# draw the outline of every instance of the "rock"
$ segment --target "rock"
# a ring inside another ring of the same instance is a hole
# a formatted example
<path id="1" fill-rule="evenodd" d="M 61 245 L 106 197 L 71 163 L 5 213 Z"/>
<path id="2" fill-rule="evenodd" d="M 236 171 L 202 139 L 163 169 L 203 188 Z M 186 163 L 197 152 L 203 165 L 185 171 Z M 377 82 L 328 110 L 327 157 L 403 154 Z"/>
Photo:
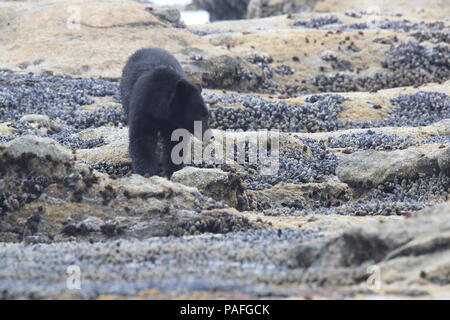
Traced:
<path id="1" fill-rule="evenodd" d="M 2 122 L 4 123 L 0 123 L 0 136 L 2 136 L 9 135 L 14 133 L 14 128 L 13 128 L 7 125 L 10 123 L 6 122 Z"/>
<path id="2" fill-rule="evenodd" d="M 30 124 L 30 128 L 37 130 L 43 134 L 49 134 L 53 133 L 58 132 L 64 129 L 64 126 L 58 126 L 58 124 L 53 124 L 53 121 L 51 121 L 50 117 L 46 116 L 47 115 L 33 114 L 28 114 L 21 117 L 20 121 L 28 122 Z"/>
<path id="3" fill-rule="evenodd" d="M 189 186 L 194 187 L 204 194 L 218 201 L 223 201 L 231 207 L 241 208 L 245 205 L 243 197 L 244 189 L 242 182 L 239 177 L 235 174 L 217 169 L 206 169 L 191 167 L 186 167 L 181 170 L 174 173 L 170 180 Z"/>
<path id="4" fill-rule="evenodd" d="M 31 123 L 35 123 L 39 125 L 40 126 L 44 126 L 49 127 L 50 125 L 50 119 L 49 117 L 45 115 L 35 114 L 29 114 L 21 117 L 20 121 L 26 121 Z"/>
<path id="5" fill-rule="evenodd" d="M 78 222 L 70 221 L 66 221 L 65 225 L 61 231 L 64 234 L 69 236 L 86 235 L 90 233 L 96 232 L 100 232 L 105 225 L 104 221 L 96 217 L 90 217 Z"/>
<path id="6" fill-rule="evenodd" d="M 275 214 L 278 210 L 266 210 L 269 209 L 279 209 L 286 208 L 300 210 L 305 210 L 312 209 L 316 207 L 324 207 L 329 208 L 335 206 L 339 206 L 352 199 L 352 192 L 346 184 L 334 181 L 330 181 L 323 183 L 287 184 L 279 184 L 269 189 L 252 191 L 252 190 L 246 191 L 249 199 L 249 210 L 265 210 L 265 214 Z"/>
<path id="7" fill-rule="evenodd" d="M 3 24 L 5 36 L 0 39 L 0 46 L 6 50 L 0 50 L 0 60 L 4 62 L 2 68 L 38 73 L 45 72 L 62 73 L 79 77 L 97 77 L 118 79 L 121 75 L 122 69 L 128 57 L 137 50 L 143 47 L 153 46 L 162 47 L 171 52 L 178 58 L 192 81 L 201 82 L 205 87 L 237 89 L 241 77 L 244 90 L 259 87 L 261 78 L 261 72 L 236 55 L 230 55 L 227 50 L 214 47 L 205 39 L 183 28 L 172 28 L 181 26 L 178 20 L 178 11 L 170 8 L 154 8 L 150 11 L 147 5 L 138 2 L 105 0 L 89 3 L 77 0 L 65 0 L 51 3 L 44 1 L 0 2 L 0 20 Z M 203 58 L 200 62 L 190 58 L 199 55 Z M 59 18 L 48 20 L 49 16 Z"/>
<path id="8" fill-rule="evenodd" d="M 437 131 L 437 135 L 448 136 L 450 136 L 450 119 L 446 119 L 439 121 L 432 125 L 435 127 Z"/>
<path id="9" fill-rule="evenodd" d="M 173 28 L 171 22 L 162 22 L 160 15 L 173 22 L 178 16 L 169 9 L 153 9 L 157 16 L 143 4 L 135 2 L 105 0 L 89 3 L 71 0 L 48 4 L 44 1 L 1 2 L 1 20 L 5 22 L 5 36 L 0 40 L 0 44 L 5 50 L 0 50 L 0 59 L 5 62 L 3 68 L 37 73 L 48 71 L 86 77 L 119 78 L 126 59 L 137 49 L 147 46 L 163 47 L 173 53 L 181 62 L 191 80 L 202 83 L 204 87 L 246 91 L 279 92 L 290 96 L 310 92 L 374 91 L 386 88 L 423 84 L 427 82 L 441 82 L 449 77 L 449 69 L 447 61 L 448 47 L 445 36 L 447 32 L 444 26 L 422 23 L 418 18 L 405 23 L 404 18 L 385 14 L 379 15 L 380 25 L 366 26 L 361 18 L 349 16 L 343 13 L 329 14 L 304 12 L 289 19 L 281 17 L 214 23 L 186 28 Z M 47 14 L 63 20 L 77 16 L 76 12 L 69 14 L 67 8 L 82 7 L 81 23 L 62 27 L 54 21 L 47 22 Z M 265 52 L 277 63 L 257 65 L 251 64 L 242 58 L 256 49 Z M 336 53 L 336 60 L 326 61 L 319 59 L 321 52 L 332 48 Z M 337 33 L 327 30 L 329 21 L 336 21 Z M 380 39 L 379 29 L 382 29 L 382 38 L 391 39 L 392 46 Z M 414 61 L 420 61 L 418 70 Z M 434 42 L 427 41 L 431 35 Z M 122 45 L 111 47 L 111 43 Z M 222 3 L 238 3 L 228 1 Z"/>
<path id="10" fill-rule="evenodd" d="M 245 18 L 247 11 L 247 6 L 250 0 L 194 0 L 193 3 L 196 7 L 203 9 L 209 12 L 211 21 L 222 20 L 233 20 Z"/>
<path id="11" fill-rule="evenodd" d="M 341 161 L 336 170 L 336 174 L 341 181 L 355 187 L 374 187 L 386 180 L 395 176 L 406 175 L 411 174 L 414 164 L 420 159 L 420 152 L 409 150 L 403 151 L 381 152 L 370 150 L 350 154 Z"/>
<path id="12" fill-rule="evenodd" d="M 108 164 L 117 168 L 127 168 L 127 172 L 131 171 L 131 160 L 128 153 L 129 142 L 128 139 L 128 127 L 122 127 L 120 128 L 107 126 L 102 126 L 102 127 L 87 129 L 73 135 L 75 137 L 83 139 L 103 139 L 105 143 L 99 146 L 87 149 L 78 149 L 76 152 L 77 159 L 88 163 Z"/>
<path id="13" fill-rule="evenodd" d="M 0 152 L 0 160 L 4 170 L 9 167 L 18 167 L 22 170 L 27 170 L 48 176 L 48 177 L 61 178 L 70 171 L 71 164 L 74 159 L 74 155 L 68 150 L 64 148 L 52 139 L 39 137 L 31 135 L 27 135 L 18 138 L 7 143 Z"/>
<path id="14" fill-rule="evenodd" d="M 449 136 L 449 128 L 450 120 L 441 120 L 430 125 L 421 127 L 410 127 L 406 126 L 398 127 L 386 127 L 374 128 L 341 130 L 328 132 L 306 133 L 298 133 L 292 134 L 298 137 L 315 139 L 320 140 L 338 140 L 342 138 L 342 136 L 349 136 L 361 134 L 366 134 L 370 132 L 389 135 L 396 135 L 402 137 L 411 137 L 418 141 L 426 141 L 436 136 Z M 360 116 L 356 111 L 352 116 L 356 118 Z"/>
<path id="15" fill-rule="evenodd" d="M 197 201 L 198 193 L 197 189 L 188 187 L 181 184 L 175 183 L 161 177 L 155 176 L 148 178 L 134 174 L 129 177 L 125 177 L 119 180 L 120 189 L 128 199 L 139 198 L 147 199 L 148 198 L 154 198 L 154 203 L 161 202 L 161 205 L 168 205 L 163 201 L 159 200 L 171 199 L 171 207 L 178 209 L 189 209 L 194 207 Z M 163 212 L 165 207 L 160 207 Z"/>
<path id="16" fill-rule="evenodd" d="M 446 277 L 450 260 L 450 236 L 448 232 L 450 213 L 450 206 L 446 203 L 422 211 L 410 217 L 386 222 L 367 222 L 329 240 L 313 243 L 307 243 L 299 245 L 291 252 L 293 259 L 293 267 L 306 268 L 305 280 L 321 281 L 321 279 L 328 278 L 327 284 L 340 282 L 339 277 L 349 277 L 350 282 L 357 283 L 365 280 L 368 276 L 365 266 L 376 265 L 381 271 L 381 280 L 387 282 L 396 281 L 400 282 L 415 283 L 421 278 L 437 283 L 448 284 L 450 280 Z"/>
<path id="17" fill-rule="evenodd" d="M 417 150 L 411 150 L 400 150 L 388 152 L 382 151 L 368 150 L 354 153 L 343 157 L 336 170 L 336 174 L 340 180 L 354 187 L 362 187 L 371 188 L 376 186 L 385 181 L 398 177 L 398 178 L 410 176 L 423 172 L 432 172 L 437 170 L 437 164 L 433 157 L 425 157 L 425 154 Z"/>
<path id="18" fill-rule="evenodd" d="M 265 85 L 260 87 L 260 91 L 271 93 L 280 91 L 286 96 L 297 96 L 303 93 L 361 91 L 373 92 L 383 89 L 417 85 L 449 79 L 450 68 L 447 59 L 449 49 L 446 38 L 448 31 L 444 26 L 425 24 L 418 18 L 405 23 L 404 18 L 386 13 L 377 16 L 377 24 L 370 24 L 370 14 L 365 15 L 363 19 L 349 16 L 339 12 L 331 14 L 312 12 L 304 12 L 293 15 L 290 20 L 283 16 L 229 22 L 225 21 L 190 27 L 206 35 L 211 44 L 218 48 L 228 47 L 229 53 L 241 56 L 256 50 L 265 52 L 273 58 L 273 63 L 263 65 L 265 74 Z M 320 59 L 322 52 L 330 50 L 335 52 L 334 59 Z M 434 43 L 430 43 L 423 34 L 434 35 Z M 291 72 L 279 72 L 288 67 Z M 442 56 L 442 62 L 434 57 Z"/>
<path id="19" fill-rule="evenodd" d="M 414 5 L 411 5 L 411 2 L 407 0 L 365 0 L 363 4 L 357 1 L 349 0 L 336 1 L 334 0 L 324 0 L 317 3 L 315 10 L 321 12 L 336 12 L 353 11 L 365 13 L 374 17 L 381 14 L 389 14 L 393 16 L 405 16 L 411 18 L 417 18 L 422 19 L 426 18 L 431 19 L 445 19 L 448 15 L 448 10 L 442 10 L 447 3 L 446 0 L 440 0 L 431 2 L 423 1 L 414 1 Z"/>
<path id="20" fill-rule="evenodd" d="M 110 238 L 145 237 L 193 234 L 205 232 L 215 232 L 222 233 L 250 228 L 255 228 L 259 225 L 240 217 L 233 212 L 225 210 L 218 214 L 213 214 L 207 210 L 222 209 L 223 205 L 200 194 L 198 190 L 157 176 L 147 178 L 137 175 L 114 178 L 99 172 L 80 162 L 75 162 L 73 153 L 51 139 L 32 136 L 22 136 L 3 145 L 0 154 L 0 166 L 2 193 L 0 193 L 0 240 L 15 239 L 35 242 L 44 241 L 63 241 L 70 238 L 100 240 Z M 32 222 L 36 211 L 45 212 L 39 215 L 39 226 L 23 228 Z M 214 188 L 217 192 L 222 191 L 217 184 Z M 32 230 L 32 234 L 24 233 L 23 230 Z M 237 191 L 236 186 L 230 183 L 230 187 Z M 230 201 L 234 200 L 230 191 Z"/>
<path id="21" fill-rule="evenodd" d="M 121 140 L 112 141 L 111 143 L 91 149 L 80 149 L 76 151 L 77 159 L 82 160 L 93 162 L 102 162 L 106 161 L 111 162 L 117 164 L 129 164 L 131 161 L 128 154 L 128 139 L 119 139 Z"/>
<path id="22" fill-rule="evenodd" d="M 444 171 L 450 169 L 450 148 L 448 147 L 438 154 L 437 159 L 438 165 L 441 171 Z"/>
<path id="23" fill-rule="evenodd" d="M 0 219 L 0 237 L 2 241 L 14 239 L 19 242 L 22 238 L 22 226 L 39 207 L 45 208 L 45 213 L 41 218 L 38 232 L 34 241 L 40 238 L 54 241 L 65 241 L 69 239 L 90 239 L 95 241 L 113 238 L 145 238 L 159 236 L 179 236 L 206 232 L 223 233 L 261 227 L 261 223 L 253 223 L 233 212 L 225 210 L 216 214 L 214 210 L 223 207 L 216 202 L 201 195 L 196 188 L 192 188 L 157 177 L 146 178 L 136 175 L 111 180 L 108 176 L 95 171 L 91 172 L 77 171 L 77 167 L 72 168 L 73 173 L 61 181 L 55 180 L 47 181 L 36 190 L 29 190 L 33 175 L 17 177 L 8 171 L 13 168 L 6 167 L 7 172 L 2 181 L 3 185 L 1 212 L 6 215 Z M 18 199 L 14 198 L 14 194 L 20 195 Z"/>
<path id="24" fill-rule="evenodd" d="M 249 19 L 265 17 L 303 12 L 308 11 L 312 11 L 318 0 L 277 0 L 251 0 L 248 6 L 247 13 L 247 19 Z"/>
<path id="25" fill-rule="evenodd" d="M 273 58 L 265 52 L 261 51 L 253 51 L 255 52 L 251 52 L 245 57 L 247 61 L 254 64 L 257 63 L 264 63 L 269 64 L 273 62 Z"/>
<path id="26" fill-rule="evenodd" d="M 5 148 L 3 150 L 3 154 L 10 156 L 17 160 L 26 155 L 32 156 L 49 161 L 62 162 L 74 160 L 73 154 L 69 151 L 61 146 L 55 141 L 49 138 L 43 138 L 31 135 L 25 135 L 27 136 L 20 137 L 6 144 Z"/>
<path id="27" fill-rule="evenodd" d="M 175 8 L 157 7 L 152 7 L 150 11 L 153 15 L 157 17 L 162 21 L 167 23 L 167 22 L 176 27 L 185 27 L 184 22 L 183 24 L 180 20 L 181 16 L 179 10 Z"/>
<path id="28" fill-rule="evenodd" d="M 185 72 L 190 75 L 194 82 L 201 83 L 206 87 L 211 88 L 225 88 L 235 90 L 251 91 L 257 88 L 267 80 L 262 70 L 258 67 L 249 63 L 240 57 L 234 57 L 227 55 L 223 55 L 209 59 L 195 60 L 185 67 Z"/>

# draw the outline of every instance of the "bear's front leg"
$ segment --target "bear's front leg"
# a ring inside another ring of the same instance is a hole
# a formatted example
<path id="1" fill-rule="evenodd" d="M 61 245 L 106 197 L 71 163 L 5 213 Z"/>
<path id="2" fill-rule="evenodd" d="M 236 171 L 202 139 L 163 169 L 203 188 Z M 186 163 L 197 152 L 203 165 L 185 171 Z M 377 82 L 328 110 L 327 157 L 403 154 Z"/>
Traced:
<path id="1" fill-rule="evenodd" d="M 151 175 L 157 175 L 158 171 L 158 160 L 156 152 L 158 137 L 158 132 L 156 128 L 148 124 L 146 126 L 135 122 L 130 124 L 129 133 L 129 151 L 132 163 L 133 172 L 142 175 L 148 174 Z"/>
<path id="2" fill-rule="evenodd" d="M 184 141 L 180 142 L 171 140 L 172 130 L 167 129 L 161 131 L 162 138 L 163 144 L 164 158 L 164 162 L 165 174 L 169 180 L 173 173 L 177 171 L 182 169 L 185 165 L 184 160 L 185 160 L 187 151 L 186 148 L 191 146 L 190 145 L 189 141 Z M 173 149 L 176 154 L 172 155 Z M 181 159 L 182 163 L 178 163 Z M 175 146 L 178 149 L 174 149 Z M 176 160 L 174 156 L 177 158 Z"/>

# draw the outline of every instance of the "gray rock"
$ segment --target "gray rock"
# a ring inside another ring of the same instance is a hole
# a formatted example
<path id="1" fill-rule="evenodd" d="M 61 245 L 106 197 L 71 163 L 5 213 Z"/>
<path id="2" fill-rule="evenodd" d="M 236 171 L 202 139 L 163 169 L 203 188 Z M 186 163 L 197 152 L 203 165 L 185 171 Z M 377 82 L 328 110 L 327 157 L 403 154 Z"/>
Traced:
<path id="1" fill-rule="evenodd" d="M 2 163 L 4 170 L 20 167 L 29 171 L 55 178 L 61 178 L 70 171 L 71 163 L 74 159 L 72 152 L 62 146 L 53 139 L 40 137 L 31 135 L 26 135 L 13 140 L 5 144 L 3 150 L 0 149 L 0 163 Z"/>
<path id="2" fill-rule="evenodd" d="M 444 149 L 443 150 L 437 157 L 437 159 L 438 165 L 441 171 L 444 171 L 449 169 L 450 167 L 450 147 L 448 147 Z"/>
<path id="3" fill-rule="evenodd" d="M 154 198 L 154 201 L 149 204 L 153 206 L 158 203 L 162 206 L 159 211 L 164 212 L 164 207 L 168 207 L 166 201 L 161 201 L 159 200 L 170 199 L 170 207 L 178 209 L 190 209 L 194 207 L 198 197 L 198 190 L 194 188 L 185 186 L 181 184 L 173 182 L 158 176 L 153 176 L 149 178 L 134 174 L 129 177 L 125 177 L 118 180 L 119 187 L 128 199 L 145 198 L 143 199 Z"/>
<path id="4" fill-rule="evenodd" d="M 249 19 L 288 14 L 309 11 L 313 9 L 318 0 L 277 0 L 251 0 L 248 6 L 247 14 L 247 18 Z"/>
<path id="5" fill-rule="evenodd" d="M 180 20 L 181 16 L 179 10 L 175 8 L 165 7 L 152 7 L 151 12 L 151 13 L 163 22 L 169 23 L 170 24 L 176 27 L 184 27 L 184 25 Z"/>
<path id="6" fill-rule="evenodd" d="M 270 80 L 259 67 L 250 63 L 244 59 L 238 56 L 221 55 L 219 56 L 211 57 L 210 59 L 194 60 L 183 68 L 191 79 L 209 88 L 220 88 L 234 90 L 242 90 L 249 91 L 256 90 L 267 83 Z M 208 70 L 201 73 L 197 72 L 200 70 Z"/>
<path id="7" fill-rule="evenodd" d="M 90 231 L 99 232 L 100 232 L 105 223 L 100 219 L 96 217 L 89 217 L 85 219 L 81 222 L 81 223 L 85 225 Z"/>
<path id="8" fill-rule="evenodd" d="M 35 114 L 28 114 L 23 116 L 19 119 L 22 121 L 26 121 L 31 123 L 35 123 L 42 126 L 46 126 L 46 127 L 50 126 L 50 119 L 49 117 L 45 115 Z"/>
<path id="9" fill-rule="evenodd" d="M 385 270 L 383 281 L 403 280 L 412 283 L 417 281 L 421 278 L 428 278 L 429 281 L 439 283 L 449 283 L 448 273 L 450 260 L 450 207 L 447 203 L 434 207 L 425 209 L 409 218 L 404 218 L 383 223 L 377 222 L 367 222 L 340 235 L 326 241 L 312 242 L 301 244 L 292 250 L 293 267 L 306 269 L 305 279 L 319 281 L 326 278 L 328 283 L 341 281 L 344 274 L 351 275 L 349 281 L 356 283 L 364 280 L 368 277 L 366 267 L 376 264 L 381 271 Z"/>
<path id="10" fill-rule="evenodd" d="M 0 214 L 5 214 L 6 218 L 0 220 L 0 241 L 16 241 L 25 240 L 30 242 L 49 241 L 64 241 L 70 239 L 82 239 L 103 240 L 111 238 L 144 238 L 160 236 L 199 234 L 205 232 L 222 233 L 258 227 L 257 225 L 240 216 L 237 212 L 224 210 L 217 212 L 213 209 L 222 209 L 224 205 L 200 194 L 197 189 L 156 176 L 148 178 L 138 175 L 111 178 L 107 175 L 96 171 L 81 162 L 75 162 L 73 154 L 52 139 L 33 136 L 22 136 L 3 145 L 0 154 L 0 171 L 1 175 Z M 24 226 L 36 210 L 45 210 L 46 214 L 40 216 L 40 224 L 35 226 L 31 239 L 24 231 Z M 230 174 L 229 188 L 236 192 L 237 184 L 233 184 L 233 179 Z M 221 184 L 212 185 L 217 192 L 222 191 Z M 231 202 L 234 195 L 229 194 Z"/>
<path id="11" fill-rule="evenodd" d="M 39 158 L 56 161 L 69 161 L 74 159 L 73 154 L 68 150 L 60 145 L 55 141 L 53 139 L 40 137 L 31 135 L 26 135 L 13 140 L 6 144 L 6 148 L 2 151 L 17 159 L 26 154 L 31 154 Z"/>
<path id="12" fill-rule="evenodd" d="M 300 210 L 313 209 L 319 206 L 327 208 L 339 206 L 352 199 L 352 192 L 347 184 L 334 181 L 329 181 L 322 183 L 286 184 L 279 184 L 269 189 L 259 190 L 250 190 L 246 191 L 249 203 L 249 209 L 256 210 L 264 210 L 265 214 L 276 214 L 279 210 L 273 210 L 271 209 L 286 208 Z"/>
<path id="13" fill-rule="evenodd" d="M 174 173 L 171 180 L 188 186 L 194 187 L 204 194 L 216 200 L 221 201 L 223 200 L 226 204 L 232 207 L 240 208 L 243 204 L 242 202 L 244 189 L 241 181 L 238 176 L 232 173 L 223 171 L 219 169 L 207 169 L 191 167 L 186 167 L 181 170 Z"/>
<path id="14" fill-rule="evenodd" d="M 398 150 L 389 152 L 370 150 L 358 152 L 343 157 L 336 170 L 336 174 L 340 180 L 354 187 L 366 187 L 368 188 L 376 186 L 383 182 L 396 177 L 407 177 L 425 171 L 436 169 L 433 165 L 434 161 L 430 157 L 427 162 L 425 157 L 423 160 L 423 153 L 417 150 Z"/>
<path id="15" fill-rule="evenodd" d="M 433 124 L 432 127 L 433 125 L 436 129 L 439 135 L 449 136 L 450 134 L 450 119 L 444 119 Z"/>

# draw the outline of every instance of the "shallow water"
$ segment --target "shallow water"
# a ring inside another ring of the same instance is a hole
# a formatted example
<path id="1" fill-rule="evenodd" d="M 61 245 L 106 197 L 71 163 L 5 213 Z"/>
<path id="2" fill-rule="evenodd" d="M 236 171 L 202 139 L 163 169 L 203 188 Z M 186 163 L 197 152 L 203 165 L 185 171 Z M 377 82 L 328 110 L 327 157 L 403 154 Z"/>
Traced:
<path id="1" fill-rule="evenodd" d="M 204 24 L 210 21 L 209 13 L 204 10 L 187 10 L 185 11 L 181 11 L 181 19 L 186 23 L 184 24 L 189 25 Z M 159 6 L 184 6 L 193 2 L 190 0 L 148 0 L 143 2 L 145 2 L 153 4 Z"/>
<path id="2" fill-rule="evenodd" d="M 205 24 L 209 22 L 209 14 L 207 11 L 203 10 L 189 10 L 185 11 L 181 11 L 181 18 L 185 23 L 187 25 Z"/>

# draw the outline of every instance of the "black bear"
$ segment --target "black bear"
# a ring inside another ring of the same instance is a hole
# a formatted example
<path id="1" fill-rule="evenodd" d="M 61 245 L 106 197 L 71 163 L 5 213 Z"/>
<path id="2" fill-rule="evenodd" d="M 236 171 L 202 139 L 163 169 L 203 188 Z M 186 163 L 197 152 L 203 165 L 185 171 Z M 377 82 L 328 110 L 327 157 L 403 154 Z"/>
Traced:
<path id="1" fill-rule="evenodd" d="M 203 134 L 208 128 L 209 113 L 201 95 L 201 86 L 192 84 L 187 80 L 180 64 L 172 54 L 160 48 L 142 48 L 130 56 L 123 70 L 120 86 L 121 98 L 129 128 L 129 151 L 132 161 L 133 172 L 139 174 L 157 175 L 159 166 L 157 151 L 158 138 L 162 140 L 164 156 L 165 176 L 170 177 L 176 171 L 182 168 L 183 164 L 176 164 L 172 161 L 171 154 L 172 148 L 180 142 L 171 140 L 172 132 L 177 129 L 185 129 L 194 135 L 194 121 L 200 121 Z M 202 139 L 199 135 L 197 138 Z"/>

